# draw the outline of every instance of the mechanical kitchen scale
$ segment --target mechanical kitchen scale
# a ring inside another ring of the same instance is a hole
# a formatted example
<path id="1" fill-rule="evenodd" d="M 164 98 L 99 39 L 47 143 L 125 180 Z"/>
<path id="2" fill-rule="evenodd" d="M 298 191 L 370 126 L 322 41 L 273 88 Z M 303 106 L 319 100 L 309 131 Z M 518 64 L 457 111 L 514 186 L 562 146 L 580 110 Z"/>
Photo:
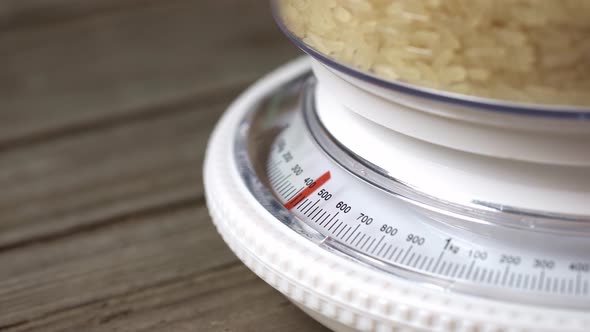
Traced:
<path id="1" fill-rule="evenodd" d="M 300 42 L 279 22 L 282 28 L 309 56 L 294 60 L 261 79 L 236 100 L 221 119 L 209 142 L 204 175 L 208 207 L 218 230 L 232 250 L 255 273 L 315 319 L 335 331 L 590 331 L 590 122 L 590 109 L 570 106 L 534 106 L 458 95 L 380 79 L 335 61 Z"/>

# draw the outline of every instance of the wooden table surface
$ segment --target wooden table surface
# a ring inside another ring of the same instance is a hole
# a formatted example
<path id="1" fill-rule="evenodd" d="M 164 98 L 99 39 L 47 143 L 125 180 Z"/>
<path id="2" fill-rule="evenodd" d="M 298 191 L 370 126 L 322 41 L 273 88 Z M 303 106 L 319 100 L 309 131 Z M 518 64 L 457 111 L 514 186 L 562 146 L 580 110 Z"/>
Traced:
<path id="1" fill-rule="evenodd" d="M 0 6 L 0 234 L 0 331 L 325 331 L 245 267 L 224 244 L 212 225 L 205 205 L 201 175 L 204 151 L 209 134 L 219 116 L 239 92 L 266 72 L 300 53 L 274 28 L 267 1 L 247 0 L 25 0 L 3 0 Z"/>

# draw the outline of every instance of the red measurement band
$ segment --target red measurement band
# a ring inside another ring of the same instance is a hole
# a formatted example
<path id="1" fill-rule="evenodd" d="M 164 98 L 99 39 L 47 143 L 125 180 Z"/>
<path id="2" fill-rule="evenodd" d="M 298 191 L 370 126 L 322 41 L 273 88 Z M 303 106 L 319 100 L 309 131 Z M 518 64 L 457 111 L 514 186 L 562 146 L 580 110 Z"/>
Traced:
<path id="1" fill-rule="evenodd" d="M 307 187 L 301 192 L 289 201 L 283 205 L 284 207 L 290 210 L 297 206 L 300 202 L 304 200 L 328 181 L 332 177 L 329 171 L 322 175 L 311 184 Z"/>

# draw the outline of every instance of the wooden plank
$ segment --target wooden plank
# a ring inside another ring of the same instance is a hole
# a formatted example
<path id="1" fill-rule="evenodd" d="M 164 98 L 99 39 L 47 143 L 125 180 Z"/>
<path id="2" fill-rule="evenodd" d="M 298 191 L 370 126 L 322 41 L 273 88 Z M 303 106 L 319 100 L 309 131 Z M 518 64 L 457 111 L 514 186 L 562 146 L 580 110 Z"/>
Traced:
<path id="1" fill-rule="evenodd" d="M 204 147 L 209 131 L 225 104 L 213 98 L 207 106 L 200 100 L 167 107 L 149 117 L 92 129 L 86 132 L 13 151 L 2 156 L 2 184 L 16 189 L 1 197 L 3 216 L 16 215 L 11 226 L 2 230 L 0 234 L 34 239 L 18 243 L 0 254 L 0 266 L 10 267 L 0 270 L 0 330 L 14 331 L 115 330 L 203 330 L 252 331 L 322 331 L 321 327 L 302 314 L 269 287 L 246 271 L 228 251 L 215 232 L 202 205 L 201 166 Z M 18 179 L 29 179 L 17 188 Z"/>
<path id="2" fill-rule="evenodd" d="M 95 15 L 104 15 L 105 13 L 120 10 L 126 10 L 141 5 L 149 5 L 150 0 L 87 0 L 83 1 L 69 0 L 3 0 L 0 5 L 0 31 L 5 31 L 17 29 L 32 29 L 41 27 L 50 24 L 59 24 L 69 20 L 79 19 Z"/>
<path id="3" fill-rule="evenodd" d="M 151 116 L 127 122 L 108 123 L 103 127 L 90 128 L 71 137 L 67 136 L 23 149 L 8 151 L 0 155 L 0 187 L 4 188 L 0 193 L 0 250 L 6 250 L 37 241 L 54 238 L 140 210 L 154 208 L 175 202 L 200 199 L 203 195 L 201 168 L 208 136 L 220 113 L 225 109 L 227 96 L 220 96 L 221 100 L 203 98 L 155 109 Z M 232 97 L 238 91 L 228 91 Z"/>
<path id="4" fill-rule="evenodd" d="M 13 331 L 279 331 L 325 331 L 239 263 L 216 233 L 205 210 L 201 176 L 204 151 L 210 130 L 225 107 L 248 83 L 298 53 L 275 29 L 265 1 L 113 0 L 32 0 L 26 1 L 6 0 L 0 6 L 0 117 L 0 276 L 0 330 Z"/>
<path id="5" fill-rule="evenodd" d="M 302 331 L 325 331 L 320 326 L 295 308 L 283 297 L 247 270 L 223 244 L 210 222 L 205 208 L 189 204 L 146 216 L 130 217 L 117 223 L 55 241 L 46 242 L 21 250 L 0 254 L 0 266 L 11 266 L 12 271 L 0 270 L 0 330 L 13 331 L 102 331 L 106 330 L 143 331 Z"/>
<path id="6" fill-rule="evenodd" d="M 218 89 L 250 82 L 298 53 L 276 29 L 269 12 L 268 3 L 254 0 L 244 1 L 226 0 L 208 1 L 172 0 L 155 2 L 151 5 L 134 8 L 43 27 L 0 33 L 0 62 L 4 65 L 0 75 L 0 123 L 11 124 L 0 131 L 0 150 L 34 143 L 58 136 L 68 127 L 80 128 L 96 121 L 139 113 L 155 103 L 167 103 L 209 93 Z"/>

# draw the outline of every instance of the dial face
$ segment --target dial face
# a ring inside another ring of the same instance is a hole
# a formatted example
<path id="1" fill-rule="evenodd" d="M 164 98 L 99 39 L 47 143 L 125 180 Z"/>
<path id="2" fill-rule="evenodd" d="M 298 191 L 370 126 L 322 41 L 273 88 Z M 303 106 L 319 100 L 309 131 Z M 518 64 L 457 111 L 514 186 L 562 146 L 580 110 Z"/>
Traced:
<path id="1" fill-rule="evenodd" d="M 334 330 L 368 329 L 391 330 L 517 330 L 586 331 L 589 325 L 588 312 L 590 308 L 587 234 L 568 236 L 527 231 L 512 231 L 495 224 L 495 233 L 469 227 L 459 228 L 450 220 L 443 220 L 376 181 L 366 163 L 346 163 L 337 150 L 325 142 L 317 125 L 323 124 L 303 102 L 313 87 L 307 84 L 310 66 L 300 59 L 278 70 L 252 87 L 234 102 L 213 133 L 207 152 L 203 179 L 213 221 L 229 246 L 250 269 L 321 322 Z"/>
<path id="2" fill-rule="evenodd" d="M 362 167 L 354 176 L 338 164 L 318 143 L 310 123 L 319 119 L 299 105 L 283 113 L 276 122 L 282 124 L 282 131 L 274 137 L 265 162 L 264 177 L 282 208 L 323 236 L 322 244 L 353 258 L 389 273 L 422 282 L 441 286 L 451 290 L 507 300 L 568 307 L 585 308 L 590 307 L 590 260 L 588 239 L 583 237 L 575 238 L 559 235 L 509 230 L 500 230 L 487 235 L 479 231 L 455 227 L 452 223 L 441 221 L 395 196 L 367 183 L 362 177 Z"/>

